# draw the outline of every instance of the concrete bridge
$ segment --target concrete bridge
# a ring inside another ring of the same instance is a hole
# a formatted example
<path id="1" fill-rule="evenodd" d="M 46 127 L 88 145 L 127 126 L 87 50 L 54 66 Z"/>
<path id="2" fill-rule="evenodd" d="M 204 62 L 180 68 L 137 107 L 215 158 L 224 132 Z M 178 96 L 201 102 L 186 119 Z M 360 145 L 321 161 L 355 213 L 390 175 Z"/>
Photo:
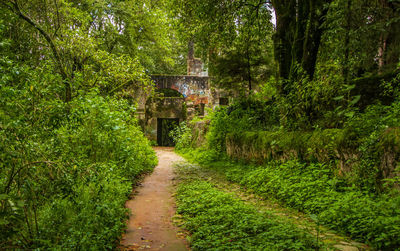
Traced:
<path id="1" fill-rule="evenodd" d="M 203 104 L 208 104 L 210 95 L 211 95 L 209 85 L 209 76 L 193 76 L 189 75 L 183 76 L 154 75 L 151 77 L 155 84 L 157 89 L 172 89 L 182 94 L 186 101 L 192 101 L 194 105 Z"/>
<path id="2" fill-rule="evenodd" d="M 179 75 L 175 76 L 169 75 L 153 75 L 151 78 L 155 84 L 156 89 L 161 90 L 172 90 L 182 95 L 166 96 L 161 95 L 153 97 L 149 97 L 139 94 L 139 100 L 137 113 L 139 118 L 140 123 L 146 135 L 150 140 L 155 141 L 160 145 L 165 146 L 173 145 L 172 139 L 169 136 L 169 132 L 177 125 L 181 122 L 193 118 L 195 115 L 200 116 L 205 116 L 205 107 L 213 107 L 219 104 L 219 93 L 211 91 L 208 74 L 204 69 L 203 64 L 200 59 L 194 57 L 193 44 L 190 43 L 187 64 L 187 75 Z"/>

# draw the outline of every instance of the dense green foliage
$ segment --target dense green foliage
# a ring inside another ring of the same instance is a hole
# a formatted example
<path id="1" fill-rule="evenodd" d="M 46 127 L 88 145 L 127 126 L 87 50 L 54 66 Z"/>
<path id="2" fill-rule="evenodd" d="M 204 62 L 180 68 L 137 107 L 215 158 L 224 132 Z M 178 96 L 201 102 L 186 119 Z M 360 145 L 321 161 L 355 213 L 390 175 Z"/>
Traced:
<path id="1" fill-rule="evenodd" d="M 228 180 L 239 184 L 264 198 L 274 198 L 288 206 L 292 207 L 311 215 L 316 215 L 320 223 L 349 235 L 358 240 L 366 242 L 378 249 L 392 250 L 400 246 L 398 235 L 400 227 L 400 218 L 399 214 L 400 198 L 399 193 L 378 195 L 361 191 L 357 188 L 348 184 L 344 179 L 336 176 L 334 170 L 327 165 L 321 164 L 306 164 L 296 161 L 290 161 L 282 163 L 276 162 L 270 162 L 262 166 L 256 166 L 231 162 L 226 159 L 217 161 L 213 152 L 199 150 L 187 152 L 183 155 L 201 163 L 207 168 L 211 168 L 225 175 Z"/>
<path id="2" fill-rule="evenodd" d="M 192 132 L 191 128 L 187 126 L 185 122 L 183 122 L 178 125 L 180 126 L 176 126 L 175 129 L 170 132 L 171 135 L 170 135 L 173 139 L 175 143 L 175 149 L 179 150 L 182 149 L 190 148 L 192 143 Z"/>
<path id="3" fill-rule="evenodd" d="M 310 121 L 292 120 L 295 126 L 289 126 L 282 119 L 280 111 L 284 110 L 280 106 L 285 104 L 279 101 L 271 103 L 250 99 L 239 101 L 227 108 L 221 108 L 209 115 L 209 127 L 206 137 L 207 141 L 205 146 L 198 149 L 183 148 L 177 149 L 190 159 L 211 167 L 225 175 L 230 181 L 238 183 L 264 198 L 274 198 L 285 205 L 311 215 L 317 215 L 318 222 L 371 245 L 376 249 L 391 250 L 400 247 L 399 238 L 400 220 L 398 188 L 399 184 L 397 164 L 399 160 L 399 103 L 397 99 L 389 105 L 375 104 L 367 106 L 364 110 L 355 109 L 352 105 L 354 97 L 349 96 L 330 101 L 338 106 L 340 101 L 348 104 L 348 108 L 332 110 L 332 117 L 323 118 L 324 123 L 314 123 L 314 130 L 303 130 Z M 231 163 L 226 154 L 237 160 L 245 160 L 247 164 Z M 342 121 L 336 121 L 336 129 L 325 126 L 339 117 Z M 393 86 L 395 79 L 387 86 Z M 194 144 L 189 142 L 186 147 Z M 287 130 L 294 127 L 297 130 Z M 301 113 L 305 110 L 299 109 Z"/>
<path id="4" fill-rule="evenodd" d="M 238 100 L 230 106 L 210 113 L 206 145 L 195 159 L 206 164 L 224 157 L 227 152 L 233 157 L 246 159 L 250 162 L 267 162 L 266 167 L 233 166 L 221 169 L 228 177 L 262 195 L 275 197 L 290 206 L 309 213 L 318 214 L 321 222 L 382 249 L 399 248 L 399 227 L 398 196 L 395 192 L 399 185 L 400 137 L 399 67 L 400 59 L 400 2 L 396 0 L 271 0 L 230 1 L 226 0 L 29 0 L 0 0 L 0 248 L 31 249 L 112 249 L 120 235 L 126 215 L 123 206 L 133 182 L 143 173 L 150 171 L 156 159 L 135 118 L 137 102 L 154 92 L 149 74 L 185 74 L 186 45 L 194 43 L 212 75 L 211 94 L 222 88 Z M 247 223 L 237 221 L 241 210 L 254 217 L 248 220 L 269 234 L 268 227 L 279 228 L 280 224 L 274 221 L 260 222 L 266 217 L 201 183 L 182 187 L 182 210 L 193 224 L 191 231 L 200 231 L 193 237 L 199 249 L 207 246 L 202 231 L 214 228 L 205 221 L 209 218 L 221 220 L 213 233 L 221 238 L 226 223 L 240 230 L 234 238 L 249 233 Z M 287 243 L 277 237 L 276 243 L 258 231 L 249 241 L 267 238 L 259 244 L 277 248 L 310 248 L 314 245 L 303 241 Z M 173 132 L 179 150 L 183 151 L 195 145 L 190 123 L 182 125 Z M 196 194 L 196 189 L 202 189 L 206 195 L 196 204 L 189 197 Z M 300 235 L 283 226 L 281 233 L 290 239 Z M 211 207 L 203 214 L 196 218 L 197 210 L 208 203 Z M 164 97 L 181 95 L 163 90 Z M 226 219 L 217 218 L 220 213 L 234 216 Z M 222 199 L 230 202 L 224 207 L 217 206 Z M 232 247 L 230 241 L 221 244 Z M 214 238 L 209 245 L 219 242 Z M 281 160 L 279 164 L 269 160 Z"/>
<path id="5" fill-rule="evenodd" d="M 217 111 L 211 114 L 210 118 L 211 122 L 207 136 L 207 143 L 209 148 L 221 152 L 225 152 L 226 146 L 225 138 L 228 133 L 235 132 L 240 132 L 252 130 L 266 130 L 275 128 L 279 125 L 277 121 L 278 119 L 278 110 L 268 102 L 255 100 L 256 99 L 244 99 L 235 103 L 228 108 L 224 107 L 219 107 Z"/>
<path id="6" fill-rule="evenodd" d="M 381 191 L 387 178 L 393 178 L 398 171 L 395 163 L 400 155 L 397 132 L 400 125 L 399 120 L 399 104 L 398 100 L 387 106 L 378 104 L 369 106 L 362 112 L 351 110 L 346 110 L 347 117 L 343 120 L 341 128 L 327 128 L 321 124 L 313 130 L 289 130 L 279 122 L 279 103 L 261 102 L 250 99 L 246 101 L 240 101 L 227 108 L 221 108 L 210 115 L 210 125 L 206 136 L 208 149 L 219 154 L 224 154 L 227 150 L 230 156 L 239 159 L 244 159 L 251 162 L 262 162 L 266 160 L 296 158 L 311 162 L 316 161 L 336 165 L 342 173 L 352 179 L 354 184 L 367 190 L 376 191 Z M 335 117 L 341 116 L 345 117 L 342 111 L 335 111 Z M 297 120 L 298 124 L 303 122 Z"/>
<path id="7" fill-rule="evenodd" d="M 150 172 L 156 163 L 156 158 L 135 119 L 135 95 L 129 94 L 124 88 L 128 83 L 138 92 L 150 92 L 151 84 L 138 55 L 118 53 L 110 48 L 109 38 L 117 35 L 118 21 L 100 23 L 105 20 L 105 8 L 114 6 L 90 1 L 78 4 L 73 1 L 0 1 L 0 170 L 0 249 L 81 249 L 86 250 L 113 249 L 124 230 L 127 211 L 124 206 L 133 185 L 142 173 Z"/>
<path id="8" fill-rule="evenodd" d="M 385 86 L 396 74 L 400 60 L 399 49 L 399 17 L 400 5 L 399 1 L 330 0 L 248 1 L 183 1 L 175 0 L 175 11 L 180 14 L 178 20 L 198 46 L 200 50 L 207 58 L 210 71 L 214 76 L 213 83 L 217 88 L 224 88 L 235 95 L 254 94 L 263 100 L 271 100 L 279 115 L 280 125 L 290 130 L 311 130 L 318 127 L 327 128 L 339 127 L 359 109 L 363 109 L 372 103 L 393 101 L 396 92 L 389 91 Z M 253 90 L 243 92 L 243 87 L 250 85 L 249 79 L 253 79 Z M 276 59 L 272 62 L 259 59 L 264 57 Z M 396 90 L 398 82 L 394 81 L 390 87 Z M 269 19 L 276 28 L 270 31 L 271 24 L 265 21 Z M 274 13 L 275 19 L 269 18 Z"/>
<path id="9" fill-rule="evenodd" d="M 37 86 L 32 89 L 19 89 L 4 85 L 0 90 L 2 119 L 0 125 L 3 130 L 0 135 L 1 163 L 2 163 L 0 188 L 1 192 L 1 247 L 12 247 L 31 248 L 36 247 L 69 249 L 73 248 L 92 249 L 112 248 L 123 230 L 126 211 L 124 204 L 135 180 L 141 173 L 150 171 L 155 164 L 155 155 L 132 116 L 133 109 L 124 101 L 111 98 L 103 98 L 94 93 L 88 94 L 75 99 L 67 105 L 55 100 L 42 99 L 36 101 L 32 110 L 32 102 L 35 92 L 43 91 Z M 27 100 L 24 104 L 18 100 Z"/>
<path id="10" fill-rule="evenodd" d="M 232 195 L 221 191 L 215 188 L 209 183 L 201 181 L 185 183 L 179 186 L 177 193 L 178 212 L 183 215 L 186 222 L 184 226 L 192 233 L 191 240 L 191 245 L 194 250 L 224 250 L 228 249 L 239 250 L 312 250 L 316 248 L 316 239 L 307 233 L 293 225 L 283 221 L 272 214 L 258 212 L 254 206 L 245 204 L 237 198 Z"/>
<path id="11" fill-rule="evenodd" d="M 243 85 L 259 84 L 268 81 L 272 72 L 277 78 L 277 87 L 283 96 L 296 94 L 297 90 L 296 85 L 305 81 L 324 81 L 333 74 L 339 85 L 348 84 L 351 79 L 362 77 L 372 77 L 379 73 L 396 70 L 399 62 L 399 20 L 400 3 L 396 0 L 371 1 L 357 0 L 324 0 L 246 1 L 206 0 L 201 2 L 173 0 L 174 7 L 179 16 L 178 20 L 188 37 L 198 44 L 202 54 L 208 55 L 209 65 L 216 78 L 217 83 L 230 89 L 243 87 Z M 271 21 L 274 27 L 272 31 Z"/>

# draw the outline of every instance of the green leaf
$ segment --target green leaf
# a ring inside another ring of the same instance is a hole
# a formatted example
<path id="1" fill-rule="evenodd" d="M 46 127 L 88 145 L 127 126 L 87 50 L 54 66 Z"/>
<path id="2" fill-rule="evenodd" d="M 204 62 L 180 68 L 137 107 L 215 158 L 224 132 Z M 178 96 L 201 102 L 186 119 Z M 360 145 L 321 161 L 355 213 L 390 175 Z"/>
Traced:
<path id="1" fill-rule="evenodd" d="M 339 101 L 344 99 L 344 96 L 339 96 L 332 98 L 337 101 Z"/>
<path id="2" fill-rule="evenodd" d="M 344 90 L 347 91 L 349 91 L 355 88 L 355 84 L 351 85 L 346 85 Z"/>
<path id="3" fill-rule="evenodd" d="M 360 100 L 361 96 L 359 95 L 357 95 L 357 97 L 356 95 L 350 103 L 350 105 L 354 105 Z"/>
<path id="4" fill-rule="evenodd" d="M 0 219 L 0 225 L 5 225 L 9 224 L 9 221 L 8 221 L 4 219 Z"/>
<path id="5" fill-rule="evenodd" d="M 349 118 L 353 117 L 355 113 L 354 111 L 351 111 L 344 114 L 344 115 Z"/>

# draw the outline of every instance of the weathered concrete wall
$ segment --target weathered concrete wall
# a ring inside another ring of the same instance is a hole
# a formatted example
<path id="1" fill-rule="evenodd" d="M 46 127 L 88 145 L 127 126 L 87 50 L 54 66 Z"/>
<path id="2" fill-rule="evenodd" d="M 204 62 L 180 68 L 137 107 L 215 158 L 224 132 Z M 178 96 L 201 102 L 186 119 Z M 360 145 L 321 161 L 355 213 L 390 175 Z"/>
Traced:
<path id="1" fill-rule="evenodd" d="M 145 133 L 150 140 L 157 140 L 157 118 L 177 118 L 181 121 L 185 120 L 187 115 L 186 112 L 186 104 L 184 98 L 170 97 L 164 98 L 151 98 L 146 102 L 145 115 Z"/>
<path id="2" fill-rule="evenodd" d="M 210 121 L 208 120 L 206 121 L 200 121 L 190 125 L 191 129 L 192 127 L 193 139 L 192 137 L 193 146 L 198 147 L 200 147 L 206 144 L 206 139 L 205 137 L 207 133 Z"/>
<path id="3" fill-rule="evenodd" d="M 250 162 L 264 163 L 273 160 L 287 161 L 293 159 L 301 159 L 305 161 L 331 164 L 335 163 L 339 175 L 357 175 L 357 169 L 361 163 L 363 154 L 359 148 L 365 139 L 354 137 L 353 131 L 346 129 L 325 129 L 311 132 L 301 131 L 295 131 L 282 133 L 278 131 L 263 131 L 251 132 L 229 133 L 226 137 L 226 152 L 229 157 Z M 379 140 L 374 147 L 379 160 L 370 159 L 371 163 L 378 172 L 376 179 L 397 179 L 400 175 L 397 169 L 400 163 L 400 127 L 388 128 L 380 135 Z M 400 189 L 400 185 L 396 188 Z"/>
<path id="4" fill-rule="evenodd" d="M 199 58 L 195 58 L 194 45 L 193 41 L 190 41 L 188 45 L 188 49 L 187 68 L 187 75 L 194 76 L 208 76 L 208 71 L 204 70 L 204 65 L 201 59 Z"/>
<path id="5" fill-rule="evenodd" d="M 211 88 L 211 102 L 209 103 L 213 104 L 209 107 L 212 107 L 214 110 L 217 106 L 224 105 L 229 105 L 229 104 L 232 100 L 232 97 L 236 97 L 239 96 L 235 93 L 229 92 L 225 90 L 221 89 Z M 225 99 L 227 99 L 228 103 L 228 104 L 221 104 L 220 102 L 222 98 Z"/>

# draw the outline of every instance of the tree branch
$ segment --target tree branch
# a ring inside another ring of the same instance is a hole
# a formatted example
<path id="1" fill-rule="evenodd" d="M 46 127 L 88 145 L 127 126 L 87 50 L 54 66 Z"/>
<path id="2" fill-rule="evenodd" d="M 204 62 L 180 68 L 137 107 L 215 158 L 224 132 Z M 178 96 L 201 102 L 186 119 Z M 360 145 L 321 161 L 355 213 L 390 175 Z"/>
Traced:
<path id="1" fill-rule="evenodd" d="M 57 2 L 57 0 L 54 0 L 54 3 L 56 7 L 57 19 L 57 26 L 55 30 L 54 34 L 55 36 L 60 28 L 60 21 L 59 8 Z"/>
<path id="2" fill-rule="evenodd" d="M 7 194 L 11 191 L 9 190 L 11 186 L 12 182 L 14 179 L 22 169 L 28 166 L 37 164 L 44 163 L 48 165 L 48 166 L 56 164 L 55 162 L 47 161 L 34 161 L 36 162 L 32 162 L 25 164 L 18 169 L 15 173 L 13 171 L 6 186 L 4 190 L 4 193 Z"/>
<path id="3" fill-rule="evenodd" d="M 19 17 L 24 20 L 37 30 L 45 39 L 48 43 L 51 49 L 53 55 L 56 61 L 58 68 L 63 80 L 66 90 L 66 94 L 65 101 L 68 102 L 71 100 L 71 88 L 69 83 L 68 80 L 69 79 L 67 74 L 65 71 L 61 58 L 53 40 L 47 32 L 38 24 L 28 16 L 22 12 L 20 8 L 17 0 L 10 2 L 12 6 L 11 11 Z M 6 6 L 10 6 L 4 2 L 4 0 L 2 0 L 1 3 Z"/>

